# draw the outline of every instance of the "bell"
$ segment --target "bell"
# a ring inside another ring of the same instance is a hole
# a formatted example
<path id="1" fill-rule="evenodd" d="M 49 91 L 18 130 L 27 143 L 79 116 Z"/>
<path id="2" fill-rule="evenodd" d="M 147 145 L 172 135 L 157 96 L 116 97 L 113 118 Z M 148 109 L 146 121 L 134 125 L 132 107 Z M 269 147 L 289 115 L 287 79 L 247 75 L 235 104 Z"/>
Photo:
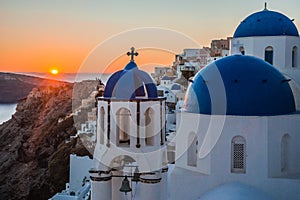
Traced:
<path id="1" fill-rule="evenodd" d="M 125 192 L 126 195 L 128 193 L 126 192 L 130 192 L 133 190 L 130 188 L 129 179 L 128 181 L 127 177 L 126 175 L 122 182 L 122 184 L 120 190 L 121 192 Z"/>
<path id="2" fill-rule="evenodd" d="M 136 166 L 134 173 L 132 180 L 132 181 L 137 182 L 139 181 L 139 177 L 140 175 L 138 170 Z"/>

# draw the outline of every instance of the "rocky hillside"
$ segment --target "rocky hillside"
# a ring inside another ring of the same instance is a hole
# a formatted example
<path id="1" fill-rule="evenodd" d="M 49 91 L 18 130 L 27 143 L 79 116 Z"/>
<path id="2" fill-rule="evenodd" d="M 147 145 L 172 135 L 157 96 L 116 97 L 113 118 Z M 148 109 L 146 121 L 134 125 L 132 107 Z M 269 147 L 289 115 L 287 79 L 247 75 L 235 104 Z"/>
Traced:
<path id="1" fill-rule="evenodd" d="M 74 139 L 67 143 L 64 141 L 69 137 L 76 134 L 76 130 L 73 125 L 73 118 L 69 116 L 72 112 L 72 92 L 74 85 L 70 83 L 55 82 L 55 84 L 34 88 L 27 97 L 23 99 L 18 103 L 17 110 L 12 119 L 4 123 L 0 127 L 0 199 L 47 199 L 57 192 L 65 188 L 65 184 L 69 178 L 69 153 L 75 153 L 78 155 L 89 155 L 88 151 L 82 145 L 80 139 Z M 81 95 L 82 97 L 90 95 L 88 91 L 97 85 L 96 81 L 87 88 L 86 86 L 78 86 L 85 89 L 86 93 Z"/>

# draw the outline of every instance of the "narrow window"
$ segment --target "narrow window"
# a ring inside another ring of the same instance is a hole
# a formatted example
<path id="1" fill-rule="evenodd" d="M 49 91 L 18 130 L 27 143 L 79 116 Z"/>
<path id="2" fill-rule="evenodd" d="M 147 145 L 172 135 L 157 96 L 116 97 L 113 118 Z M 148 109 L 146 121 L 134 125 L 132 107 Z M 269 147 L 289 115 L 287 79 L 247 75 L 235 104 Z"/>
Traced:
<path id="1" fill-rule="evenodd" d="M 231 146 L 231 172 L 234 173 L 245 173 L 246 169 L 246 164 L 245 160 L 246 154 L 245 155 L 246 149 L 246 140 L 241 136 L 236 136 L 232 139 Z"/>
<path id="2" fill-rule="evenodd" d="M 188 143 L 187 162 L 188 166 L 197 167 L 197 162 L 198 146 L 198 142 L 196 134 L 192 132 L 192 133 L 189 134 L 188 139 Z"/>
<path id="3" fill-rule="evenodd" d="M 104 120 L 105 112 L 103 107 L 101 107 L 100 112 L 100 144 L 104 144 Z M 97 139 L 99 139 L 98 137 Z"/>
<path id="4" fill-rule="evenodd" d="M 155 131 L 154 116 L 154 110 L 152 108 L 148 108 L 145 113 L 145 118 L 146 132 L 145 141 L 146 145 L 148 145 L 153 146 L 154 144 L 154 138 L 155 134 L 154 129 Z"/>
<path id="5" fill-rule="evenodd" d="M 273 47 L 269 46 L 265 48 L 265 61 L 271 63 L 269 64 L 273 64 Z"/>
<path id="6" fill-rule="evenodd" d="M 130 112 L 128 109 L 122 108 L 117 112 L 117 144 L 120 145 L 129 145 L 130 143 L 130 135 L 129 137 L 130 131 Z"/>
<path id="7" fill-rule="evenodd" d="M 242 45 L 239 49 L 239 50 L 242 55 L 245 55 L 245 50 L 243 46 Z"/>
<path id="8" fill-rule="evenodd" d="M 289 157 L 290 153 L 290 138 L 289 134 L 284 134 L 286 135 L 283 135 L 281 142 L 281 172 L 285 172 L 285 173 L 289 171 L 290 165 L 289 167 L 290 159 Z"/>
<path id="9" fill-rule="evenodd" d="M 294 46 L 292 50 L 292 66 L 293 68 L 297 67 L 298 63 L 297 57 L 298 51 L 296 46 Z"/>

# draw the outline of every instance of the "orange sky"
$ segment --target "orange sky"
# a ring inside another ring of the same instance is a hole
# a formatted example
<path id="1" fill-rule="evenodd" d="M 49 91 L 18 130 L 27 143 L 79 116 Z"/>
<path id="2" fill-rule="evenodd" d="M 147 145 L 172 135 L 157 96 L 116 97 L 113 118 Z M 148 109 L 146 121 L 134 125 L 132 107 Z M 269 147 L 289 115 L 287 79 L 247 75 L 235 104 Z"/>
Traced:
<path id="1" fill-rule="evenodd" d="M 146 27 L 159 27 L 181 32 L 196 41 L 203 46 L 209 46 L 212 39 L 226 38 L 233 35 L 235 29 L 242 19 L 254 12 L 263 9 L 264 1 L 268 1 L 268 9 L 280 11 L 291 18 L 295 18 L 295 23 L 299 28 L 300 14 L 299 10 L 300 4 L 299 0 L 286 0 L 283 5 L 282 1 L 266 0 L 236 0 L 218 1 L 180 0 L 166 1 L 154 0 L 150 1 L 140 0 L 125 1 L 121 0 L 109 1 L 94 1 L 88 2 L 80 0 L 65 1 L 55 0 L 36 1 L 32 0 L 0 0 L 0 71 L 21 72 L 48 72 L 50 68 L 56 68 L 61 72 L 77 72 L 82 70 L 81 66 L 96 46 L 116 34 L 137 28 Z M 123 48 L 122 52 L 116 56 L 117 60 L 112 60 L 111 65 L 100 60 L 93 64 L 97 72 L 102 71 L 111 72 L 117 69 L 123 68 L 129 59 L 124 56 L 131 46 L 135 46 L 135 42 L 133 38 L 131 44 L 125 42 L 114 43 L 106 53 L 97 56 L 106 57 L 117 49 Z M 139 50 L 140 55 L 136 58 L 137 64 L 141 66 L 145 64 L 154 63 L 161 65 L 171 65 L 174 57 L 174 51 L 167 52 L 159 51 Z M 177 45 L 182 49 L 176 49 L 176 53 L 181 53 L 183 47 L 190 48 L 190 46 L 179 45 L 181 41 L 165 37 L 166 42 L 173 46 Z M 145 70 L 153 71 L 149 64 Z M 154 42 L 156 38 L 150 38 L 149 40 Z M 141 50 L 142 43 L 137 46 Z"/>

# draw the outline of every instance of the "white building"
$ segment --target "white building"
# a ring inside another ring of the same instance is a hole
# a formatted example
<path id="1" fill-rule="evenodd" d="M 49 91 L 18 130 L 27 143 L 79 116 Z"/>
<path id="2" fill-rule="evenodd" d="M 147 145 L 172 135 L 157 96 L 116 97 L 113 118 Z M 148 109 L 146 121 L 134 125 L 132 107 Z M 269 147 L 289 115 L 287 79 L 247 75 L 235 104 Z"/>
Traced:
<path id="1" fill-rule="evenodd" d="M 176 104 L 178 100 L 183 100 L 183 98 L 185 94 L 186 91 L 184 86 L 177 83 L 171 80 L 171 78 L 167 76 L 163 76 L 160 82 L 160 85 L 157 87 L 159 96 L 163 96 L 167 98 L 166 101 L 168 103 L 172 103 Z M 177 80 L 176 78 L 175 81 Z"/>
<path id="2" fill-rule="evenodd" d="M 166 99 L 166 102 L 169 103 L 176 104 L 177 101 L 176 94 L 167 87 L 165 86 L 159 85 L 158 87 L 157 85 L 158 95 L 158 96 L 163 97 L 167 98 Z"/>
<path id="3" fill-rule="evenodd" d="M 94 161 L 87 156 L 82 157 L 71 154 L 70 157 L 70 174 L 69 183 L 66 184 L 66 189 L 50 198 L 50 200 L 85 200 L 89 199 L 90 195 L 89 190 L 90 192 L 91 185 L 90 183 L 89 168 L 91 168 Z"/>
<path id="4" fill-rule="evenodd" d="M 198 58 L 200 65 L 200 69 L 204 67 L 208 64 L 210 57 L 211 59 L 210 54 L 210 52 L 208 48 L 202 48 L 201 50 L 200 48 L 199 54 L 199 58 Z"/>
<path id="5" fill-rule="evenodd" d="M 183 52 L 182 56 L 181 54 L 182 58 L 182 59 L 187 60 L 191 60 L 189 61 L 196 60 L 197 60 L 199 56 L 200 52 L 200 49 L 184 49 Z"/>
<path id="6" fill-rule="evenodd" d="M 241 53 L 247 55 L 252 55 L 263 59 L 273 65 L 278 69 L 289 79 L 291 79 L 290 85 L 291 84 L 296 100 L 296 105 L 297 109 L 300 109 L 300 50 L 299 52 L 300 44 L 300 40 L 297 28 L 291 19 L 281 13 L 269 10 L 266 7 L 263 11 L 257 12 L 252 14 L 243 20 L 237 28 L 231 41 L 231 54 Z"/>
<path id="7" fill-rule="evenodd" d="M 265 9 L 251 15 L 242 22 L 237 29 L 231 43 L 233 54 L 240 54 L 219 59 L 202 69 L 194 78 L 188 89 L 183 112 L 178 113 L 177 120 L 176 145 L 176 166 L 171 175 L 170 186 L 170 199 L 252 199 L 300 199 L 300 131 L 300 114 L 296 110 L 297 94 L 291 86 L 297 86 L 300 79 L 298 75 L 299 45 L 299 35 L 294 23 L 282 14 Z"/>
<path id="8" fill-rule="evenodd" d="M 172 83 L 171 78 L 165 75 L 165 76 L 162 77 L 160 81 L 160 85 L 170 88 L 170 86 Z"/>
<path id="9" fill-rule="evenodd" d="M 104 91 L 104 97 L 98 98 L 97 140 L 94 154 L 95 166 L 90 172 L 91 180 L 91 200 L 109 200 L 113 199 L 116 200 L 121 199 L 134 197 L 138 199 L 150 200 L 155 199 L 166 199 L 167 192 L 167 155 L 165 141 L 165 98 L 157 96 L 157 88 L 151 77 L 146 72 L 139 70 L 133 59 L 135 53 L 133 48 L 131 54 L 132 56 L 131 61 L 126 65 L 124 69 L 115 73 L 109 78 Z M 129 188 L 129 181 L 133 182 L 135 177 L 137 180 L 137 184 L 132 184 L 132 188 Z"/>
<path id="10" fill-rule="evenodd" d="M 156 82 L 158 84 L 159 84 L 163 76 L 167 75 L 170 76 L 174 76 L 174 70 L 173 72 L 172 68 L 168 67 L 155 67 L 154 69 L 154 73 L 151 73 L 151 75 Z"/>

